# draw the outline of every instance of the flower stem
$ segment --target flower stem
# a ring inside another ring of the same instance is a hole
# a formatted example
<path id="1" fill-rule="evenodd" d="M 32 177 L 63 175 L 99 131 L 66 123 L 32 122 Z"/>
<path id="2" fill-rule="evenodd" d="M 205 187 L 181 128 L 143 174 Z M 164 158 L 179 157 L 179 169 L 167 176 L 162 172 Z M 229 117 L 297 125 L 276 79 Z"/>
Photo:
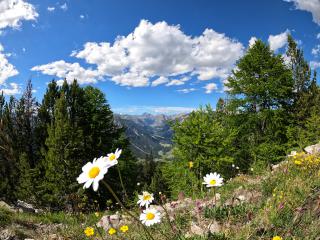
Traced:
<path id="1" fill-rule="evenodd" d="M 103 236 L 102 238 L 102 233 L 101 233 L 99 228 L 98 227 L 96 223 L 95 222 L 95 227 L 98 233 L 98 234 L 102 240 L 104 240 Z"/>
<path id="2" fill-rule="evenodd" d="M 154 239 L 146 227 L 142 224 L 140 220 L 129 211 L 123 204 L 115 193 L 112 189 L 110 185 L 106 182 L 103 180 L 102 179 L 102 183 L 105 185 L 108 190 L 119 204 L 128 215 L 130 216 L 138 223 L 142 226 L 144 230 L 150 238 L 150 239 L 154 240 Z"/>
<path id="3" fill-rule="evenodd" d="M 161 206 L 161 207 L 164 211 L 168 222 L 174 234 L 175 236 L 176 234 L 176 232 L 170 220 L 170 218 L 167 210 L 163 205 L 161 202 L 154 201 L 155 203 Z M 178 238 L 181 239 L 180 236 L 180 228 L 179 231 Z"/>
<path id="4" fill-rule="evenodd" d="M 119 166 L 117 165 L 118 174 L 119 176 L 120 182 L 126 198 L 127 204 L 129 200 L 129 199 L 125 188 L 123 182 L 122 177 Z"/>

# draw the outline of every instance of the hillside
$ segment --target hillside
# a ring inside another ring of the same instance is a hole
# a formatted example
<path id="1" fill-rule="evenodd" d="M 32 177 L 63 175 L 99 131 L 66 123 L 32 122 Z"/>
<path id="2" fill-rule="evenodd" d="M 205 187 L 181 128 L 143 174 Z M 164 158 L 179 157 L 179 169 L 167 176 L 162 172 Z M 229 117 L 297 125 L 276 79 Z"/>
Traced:
<path id="1" fill-rule="evenodd" d="M 222 239 L 226 240 L 249 239 L 271 239 L 278 235 L 282 239 L 302 239 L 315 240 L 320 238 L 320 157 L 320 144 L 305 148 L 304 152 L 294 153 L 285 161 L 275 165 L 270 170 L 265 169 L 253 168 L 250 174 L 239 174 L 225 183 L 222 187 L 217 189 L 216 195 L 209 191 L 204 191 L 201 197 L 196 199 L 186 198 L 182 195 L 175 201 L 164 202 L 165 212 L 161 206 L 154 205 L 162 214 L 161 223 L 150 229 L 154 239 Z M 84 239 L 83 230 L 88 226 L 92 226 L 96 223 L 102 227 L 99 232 L 108 235 L 108 231 L 111 227 L 118 230 L 121 225 L 125 224 L 129 226 L 129 230 L 124 234 L 119 232 L 118 237 L 127 237 L 131 239 L 149 239 L 141 231 L 138 225 L 124 212 L 116 213 L 108 211 L 97 214 L 67 214 L 63 212 L 57 213 L 36 213 L 17 212 L 17 209 L 9 208 L 2 202 L 0 212 L 0 239 L 24 239 L 28 238 L 35 239 Z M 131 209 L 131 214 L 139 214 L 139 209 Z M 101 239 L 98 233 L 93 239 Z M 118 238 L 111 235 L 111 239 Z M 167 220 L 170 219 L 171 227 Z"/>
<path id="2" fill-rule="evenodd" d="M 187 114 L 171 115 L 162 115 L 164 114 L 154 115 L 146 113 L 141 115 L 125 115 L 115 114 L 115 119 L 116 123 L 126 128 L 126 134 L 131 144 L 131 149 L 134 154 L 139 158 L 145 158 L 147 154 L 152 154 L 156 158 L 164 154 L 170 150 L 172 145 L 172 141 L 171 141 L 173 133 L 169 123 L 177 119 L 180 120 L 184 118 Z"/>

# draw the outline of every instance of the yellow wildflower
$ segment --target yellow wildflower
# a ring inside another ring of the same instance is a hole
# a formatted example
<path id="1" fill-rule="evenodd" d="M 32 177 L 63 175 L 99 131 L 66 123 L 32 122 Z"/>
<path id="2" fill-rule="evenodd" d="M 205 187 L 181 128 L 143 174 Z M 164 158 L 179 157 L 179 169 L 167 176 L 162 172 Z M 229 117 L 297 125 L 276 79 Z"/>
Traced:
<path id="1" fill-rule="evenodd" d="M 127 225 L 124 225 L 120 227 L 120 230 L 124 233 L 128 231 L 129 229 Z"/>
<path id="2" fill-rule="evenodd" d="M 282 237 L 278 236 L 276 236 L 271 239 L 273 240 L 282 240 Z"/>
<path id="3" fill-rule="evenodd" d="M 303 163 L 299 160 L 295 160 L 294 163 L 297 165 L 301 165 Z"/>
<path id="4" fill-rule="evenodd" d="M 84 231 L 85 235 L 88 237 L 95 235 L 94 234 L 94 229 L 91 227 L 87 227 Z"/>
<path id="5" fill-rule="evenodd" d="M 111 236 L 112 235 L 116 233 L 117 232 L 116 229 L 112 228 L 110 228 L 108 232 Z"/>
<path id="6" fill-rule="evenodd" d="M 189 167 L 190 169 L 193 168 L 194 164 L 192 161 L 189 161 L 188 165 L 189 163 Z"/>

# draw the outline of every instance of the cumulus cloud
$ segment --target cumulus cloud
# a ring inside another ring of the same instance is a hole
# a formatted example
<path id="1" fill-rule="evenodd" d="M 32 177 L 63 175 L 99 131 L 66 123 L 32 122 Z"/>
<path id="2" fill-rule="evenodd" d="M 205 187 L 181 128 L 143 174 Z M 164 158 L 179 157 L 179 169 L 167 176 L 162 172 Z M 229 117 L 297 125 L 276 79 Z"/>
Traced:
<path id="1" fill-rule="evenodd" d="M 181 89 L 177 90 L 178 92 L 185 93 L 189 93 L 197 90 L 194 88 L 184 88 L 186 89 Z"/>
<path id="2" fill-rule="evenodd" d="M 316 36 L 317 39 L 320 39 L 320 34 L 319 32 Z"/>
<path id="3" fill-rule="evenodd" d="M 132 33 L 125 36 L 118 36 L 113 43 L 105 42 L 98 43 L 94 42 L 89 42 L 84 45 L 83 50 L 73 51 L 71 56 L 85 60 L 87 64 L 92 64 L 96 66 L 95 70 L 91 70 L 96 75 L 95 80 L 107 78 L 120 85 L 136 87 L 149 86 L 152 79 L 151 86 L 157 86 L 161 84 L 167 84 L 167 86 L 182 85 L 193 76 L 201 80 L 209 80 L 213 78 L 225 78 L 229 73 L 237 59 L 242 56 L 244 48 L 241 43 L 211 29 L 207 29 L 199 36 L 189 36 L 182 32 L 179 25 L 169 25 L 164 21 L 153 24 L 146 20 L 142 20 Z M 36 70 L 49 75 L 56 75 L 55 72 L 60 72 L 60 77 L 68 77 L 65 72 L 61 74 L 61 64 L 58 70 L 52 68 L 52 63 L 48 64 L 34 67 L 32 70 Z M 87 82 L 86 76 L 77 74 L 78 79 L 82 82 Z M 72 74 L 70 67 L 71 63 L 62 62 L 69 69 L 68 74 Z M 48 67 L 51 71 L 46 71 Z M 84 68 L 82 72 L 86 72 Z M 92 78 L 88 81 L 92 82 Z"/>
<path id="4" fill-rule="evenodd" d="M 320 1 L 318 0 L 283 0 L 289 2 L 293 2 L 296 8 L 297 9 L 307 11 L 311 13 L 313 18 L 313 21 L 319 25 L 320 25 Z"/>
<path id="5" fill-rule="evenodd" d="M 5 83 L 5 81 L 9 78 L 14 76 L 18 74 L 18 72 L 14 66 L 10 63 L 9 62 L 7 58 L 8 54 L 6 54 L 3 52 L 4 50 L 3 46 L 0 43 L 0 85 Z"/>
<path id="6" fill-rule="evenodd" d="M 166 77 L 160 76 L 160 77 L 153 81 L 151 85 L 151 86 L 155 86 L 154 87 L 165 83 L 169 82 L 169 79 Z"/>
<path id="7" fill-rule="evenodd" d="M 313 48 L 311 53 L 316 56 L 318 56 L 320 53 L 320 44 L 317 45 Z"/>
<path id="8" fill-rule="evenodd" d="M 22 19 L 23 20 L 35 20 L 38 16 L 38 14 L 35 9 L 33 5 L 24 1 L 25 0 L 1 0 L 0 3 L 0 29 L 3 29 L 7 27 L 11 27 L 16 28 L 20 27 Z"/>
<path id="9" fill-rule="evenodd" d="M 60 7 L 63 11 L 67 11 L 68 9 L 67 3 L 65 3 L 60 6 Z"/>
<path id="10" fill-rule="evenodd" d="M 211 83 L 207 84 L 204 88 L 206 89 L 206 93 L 209 94 L 213 92 L 213 91 L 218 89 L 217 84 L 213 83 Z"/>
<path id="11" fill-rule="evenodd" d="M 175 86 L 184 85 L 186 81 L 190 80 L 190 77 L 183 77 L 179 79 L 175 79 L 171 80 L 168 84 L 165 85 L 168 86 Z"/>
<path id="12" fill-rule="evenodd" d="M 55 7 L 49 7 L 51 6 L 47 7 L 47 9 L 49 12 L 53 12 L 55 9 Z"/>
<path id="13" fill-rule="evenodd" d="M 257 40 L 257 38 L 255 37 L 251 37 L 249 41 L 249 48 L 251 48 Z"/>
<path id="14" fill-rule="evenodd" d="M 268 39 L 268 40 L 271 50 L 276 51 L 279 49 L 280 49 L 286 45 L 287 41 L 287 36 L 290 32 L 291 31 L 287 30 L 286 31 L 277 35 L 270 35 Z"/>
<path id="15" fill-rule="evenodd" d="M 21 89 L 17 83 L 10 83 L 9 85 L 11 86 L 9 87 L 4 86 L 4 88 L 0 88 L 0 94 L 4 93 L 2 94 L 7 95 L 15 95 L 21 93 Z"/>
<path id="16" fill-rule="evenodd" d="M 311 61 L 310 64 L 311 68 L 314 69 L 320 68 L 320 62 L 316 61 Z"/>
<path id="17" fill-rule="evenodd" d="M 56 61 L 45 65 L 37 66 L 34 67 L 30 70 L 35 71 L 40 71 L 45 74 L 49 75 L 53 75 L 58 77 L 61 78 L 66 78 L 70 81 L 77 79 L 80 84 L 89 83 L 95 83 L 99 78 L 100 80 L 100 76 L 97 70 L 87 69 L 82 68 L 79 63 L 68 63 L 62 60 L 59 61 Z"/>

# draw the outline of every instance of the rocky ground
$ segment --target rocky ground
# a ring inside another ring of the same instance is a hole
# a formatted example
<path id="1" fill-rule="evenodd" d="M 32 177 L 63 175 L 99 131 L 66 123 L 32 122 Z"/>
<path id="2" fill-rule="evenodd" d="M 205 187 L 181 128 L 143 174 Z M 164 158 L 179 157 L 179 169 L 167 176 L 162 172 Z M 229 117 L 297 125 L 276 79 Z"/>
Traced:
<path id="1" fill-rule="evenodd" d="M 168 218 L 176 230 L 181 233 L 184 239 L 210 239 L 235 239 L 268 239 L 276 233 L 287 237 L 285 239 L 320 239 L 320 165 L 314 165 L 311 169 L 306 166 L 295 166 L 294 161 L 296 152 L 292 152 L 288 160 L 272 166 L 272 170 L 267 170 L 261 173 L 252 173 L 248 175 L 240 175 L 228 181 L 215 195 L 208 193 L 206 197 L 199 199 L 193 199 L 186 197 L 181 193 L 176 201 L 167 201 L 163 206 L 152 205 L 161 212 L 163 221 Z M 35 208 L 29 204 L 19 201 L 13 206 L 0 200 L 0 240 L 23 239 L 84 239 L 83 230 L 86 226 L 95 224 L 106 232 L 112 227 L 118 230 L 121 225 L 130 225 L 130 239 L 142 239 L 133 232 L 138 232 L 139 228 L 127 214 L 117 212 L 112 214 L 106 212 L 94 217 L 79 215 L 75 216 L 62 213 L 58 215 L 47 213 Z M 304 156 L 320 156 L 320 143 L 304 149 Z M 170 231 L 163 222 L 156 230 Z M 155 239 L 163 239 L 159 234 Z M 10 217 L 10 222 L 5 219 Z M 300 236 L 306 236 L 306 238 L 300 238 Z"/>

